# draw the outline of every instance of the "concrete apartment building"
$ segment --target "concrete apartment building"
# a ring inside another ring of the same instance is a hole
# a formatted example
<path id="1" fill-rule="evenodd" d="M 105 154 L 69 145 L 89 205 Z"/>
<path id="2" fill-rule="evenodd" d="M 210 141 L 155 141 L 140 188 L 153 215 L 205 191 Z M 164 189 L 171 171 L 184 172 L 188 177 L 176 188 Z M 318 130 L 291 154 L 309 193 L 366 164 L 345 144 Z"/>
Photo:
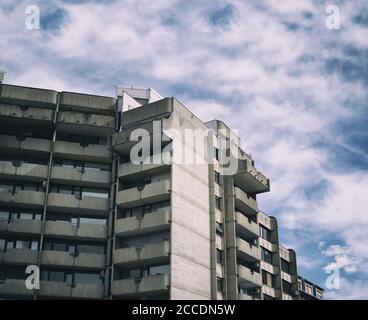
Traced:
<path id="1" fill-rule="evenodd" d="M 0 88 L 0 298 L 13 299 L 235 299 L 243 300 L 262 299 L 302 299 L 309 291 L 310 282 L 298 277 L 295 251 L 279 245 L 277 220 L 261 212 L 258 207 L 257 194 L 271 190 L 269 180 L 255 168 L 253 159 L 240 148 L 240 139 L 223 122 L 216 120 L 204 123 L 174 98 L 163 98 L 153 89 L 122 86 L 117 88 L 116 98 L 15 86 L 2 84 Z M 25 287 L 25 268 L 29 265 L 40 266 L 40 289 L 30 290 Z M 224 141 L 227 150 L 237 150 L 236 170 L 229 175 L 229 168 L 221 161 L 226 155 L 220 147 Z M 183 138 L 188 130 L 209 131 L 215 132 L 211 137 L 204 137 L 201 146 Z M 142 142 L 149 143 L 149 148 L 138 152 L 138 164 L 131 160 L 132 151 Z M 194 162 L 176 161 L 183 158 L 183 150 L 190 151 L 195 158 Z M 312 284 L 312 292 L 317 299 L 322 299 L 323 290 Z M 144 133 L 135 141 L 131 141 L 136 132 Z"/>

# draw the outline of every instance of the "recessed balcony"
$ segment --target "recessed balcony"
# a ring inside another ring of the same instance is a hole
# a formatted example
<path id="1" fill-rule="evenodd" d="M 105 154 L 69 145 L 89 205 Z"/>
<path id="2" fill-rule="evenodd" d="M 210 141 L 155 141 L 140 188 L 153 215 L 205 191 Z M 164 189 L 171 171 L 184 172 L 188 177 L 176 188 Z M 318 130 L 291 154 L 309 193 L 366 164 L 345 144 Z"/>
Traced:
<path id="1" fill-rule="evenodd" d="M 142 188 L 137 188 L 137 187 L 124 190 L 118 192 L 117 197 L 117 203 L 119 207 L 128 207 L 142 204 L 149 203 L 157 202 L 169 199 L 170 195 L 170 180 L 164 180 L 162 181 L 154 182 L 146 185 Z"/>
<path id="2" fill-rule="evenodd" d="M 119 249 L 115 249 L 114 254 L 114 264 L 117 265 L 131 265 L 129 266 L 137 265 L 141 266 L 151 264 L 156 264 L 169 262 L 170 247 L 169 241 L 158 242 L 160 243 L 146 244 L 140 248 L 134 247 L 123 248 Z"/>
<path id="3" fill-rule="evenodd" d="M 12 233 L 14 234 L 31 235 L 40 234 L 41 232 L 42 221 L 32 220 L 20 220 L 16 219 L 18 220 L 13 220 L 9 222 L 7 221 L 0 221 L 0 232 Z"/>
<path id="4" fill-rule="evenodd" d="M 45 198 L 45 192 L 41 192 L 24 190 L 19 191 L 14 194 L 8 190 L 0 191 L 0 204 L 5 205 L 14 205 L 23 207 L 27 207 L 28 209 L 35 208 L 41 208 L 44 206 Z"/>
<path id="5" fill-rule="evenodd" d="M 65 194 L 53 193 L 49 193 L 48 198 L 48 209 L 58 212 L 79 213 L 88 213 L 92 215 L 107 215 L 109 208 L 109 199 L 106 198 L 90 197 L 87 196 L 82 198 L 78 198 L 73 195 Z"/>
<path id="6" fill-rule="evenodd" d="M 48 166 L 46 165 L 32 164 L 24 163 L 19 166 L 14 166 L 11 161 L 0 161 L 0 177 L 7 179 L 13 180 L 34 181 L 42 181 L 47 178 Z"/>
<path id="7" fill-rule="evenodd" d="M 112 158 L 112 153 L 110 149 L 109 149 L 107 145 L 97 145 L 91 144 L 87 146 L 83 146 L 79 143 L 70 142 L 62 141 L 56 141 L 54 148 L 54 156 L 60 158 L 70 159 L 77 160 L 98 161 L 110 163 Z"/>
<path id="8" fill-rule="evenodd" d="M 20 86 L 8 85 L 2 84 L 0 92 L 0 101 L 2 102 L 22 105 L 25 106 L 48 107 L 52 108 L 56 106 L 57 102 L 57 95 L 58 95 L 57 91 L 34 88 L 24 87 Z"/>
<path id="9" fill-rule="evenodd" d="M 267 178 L 253 166 L 249 159 L 239 159 L 238 162 L 238 171 L 234 177 L 234 181 L 236 185 L 240 186 L 245 192 L 252 194 L 261 193 L 270 191 L 270 182 L 268 178 Z"/>
<path id="10" fill-rule="evenodd" d="M 31 107 L 27 107 L 15 105 L 1 104 L 0 102 L 0 118 L 7 119 L 19 119 L 26 123 L 33 121 L 37 124 L 52 124 L 54 116 L 54 111 L 50 109 Z"/>
<path id="11" fill-rule="evenodd" d="M 61 251 L 57 251 L 43 250 L 41 257 L 41 264 L 45 266 L 71 267 L 75 268 L 84 269 L 90 269 L 101 270 L 105 268 L 106 258 L 105 254 L 83 253 L 75 254 L 67 252 Z"/>
<path id="12" fill-rule="evenodd" d="M 161 275 L 156 275 L 144 277 L 140 279 L 131 279 L 133 278 L 118 280 L 114 280 L 112 287 L 112 294 L 115 296 L 136 297 L 142 295 L 157 295 L 166 293 L 170 285 L 169 274 L 159 274 Z"/>
<path id="13" fill-rule="evenodd" d="M 111 172 L 107 171 L 96 171 L 98 170 L 85 171 L 75 168 L 56 167 L 54 166 L 51 172 L 51 181 L 55 183 L 66 184 L 77 184 L 83 186 L 99 187 L 104 188 L 109 188 L 111 183 Z"/>
<path id="14" fill-rule="evenodd" d="M 0 251 L 0 264 L 25 265 L 37 264 L 38 252 L 37 250 L 23 249 L 19 249 L 15 248 L 13 249 L 8 249 L 4 251 Z"/>
<path id="15" fill-rule="evenodd" d="M 66 238 L 82 240 L 92 240 L 90 241 L 106 240 L 107 234 L 106 226 L 102 225 L 97 225 L 83 224 L 78 227 L 74 225 L 69 222 L 59 221 L 46 221 L 44 234 L 48 236 L 52 236 L 56 238 L 59 237 L 64 239 Z"/>
<path id="16" fill-rule="evenodd" d="M 115 130 L 115 118 L 112 116 L 101 115 L 89 113 L 84 113 L 69 111 L 60 111 L 58 114 L 57 127 L 61 132 L 65 132 L 76 133 L 84 135 L 90 135 L 90 134 L 102 137 L 110 136 Z"/>
<path id="17" fill-rule="evenodd" d="M 234 192 L 235 198 L 234 196 L 235 206 L 236 208 L 246 214 L 251 216 L 257 214 L 258 212 L 258 208 L 257 201 L 251 197 L 245 192 L 239 188 L 238 187 L 234 187 Z"/>
<path id="18" fill-rule="evenodd" d="M 238 256 L 246 261 L 251 262 L 261 261 L 261 253 L 260 248 L 254 245 L 252 245 L 246 241 L 240 238 L 237 238 L 237 252 Z"/>
<path id="19" fill-rule="evenodd" d="M 166 209 L 162 209 L 158 211 L 147 214 L 146 213 L 142 219 L 138 219 L 135 217 L 130 217 L 122 219 L 118 219 L 115 224 L 115 232 L 117 236 L 129 236 L 139 234 L 143 234 L 160 231 L 168 230 L 170 227 L 170 214 L 171 208 Z"/>
<path id="20" fill-rule="evenodd" d="M 95 284 L 81 283 L 73 285 L 64 282 L 48 281 L 40 281 L 40 290 L 37 290 L 37 294 L 42 297 L 57 298 L 64 298 L 71 299 L 69 298 L 84 299 L 103 299 L 104 295 L 104 286 L 101 284 Z"/>
<path id="21" fill-rule="evenodd" d="M 61 110 L 73 110 L 85 112 L 95 112 L 101 114 L 112 114 L 115 109 L 116 99 L 111 97 L 98 96 L 92 95 L 75 93 L 67 92 L 61 92 L 60 95 L 60 100 L 59 104 Z"/>
<path id="22" fill-rule="evenodd" d="M 0 135 L 0 150 L 5 153 L 22 151 L 24 153 L 31 154 L 40 153 L 45 154 L 50 152 L 51 148 L 51 141 L 46 139 L 41 139 L 28 137 L 21 141 L 14 136 L 4 135 Z"/>
<path id="23" fill-rule="evenodd" d="M 238 231 L 250 237 L 258 237 L 259 235 L 259 225 L 255 222 L 251 220 L 239 212 L 236 212 L 236 221 L 237 225 L 236 226 Z"/>
<path id="24" fill-rule="evenodd" d="M 242 287 L 248 288 L 261 287 L 262 285 L 262 281 L 261 274 L 251 270 L 248 268 L 244 266 L 240 265 L 238 265 L 238 272 L 239 282 Z"/>

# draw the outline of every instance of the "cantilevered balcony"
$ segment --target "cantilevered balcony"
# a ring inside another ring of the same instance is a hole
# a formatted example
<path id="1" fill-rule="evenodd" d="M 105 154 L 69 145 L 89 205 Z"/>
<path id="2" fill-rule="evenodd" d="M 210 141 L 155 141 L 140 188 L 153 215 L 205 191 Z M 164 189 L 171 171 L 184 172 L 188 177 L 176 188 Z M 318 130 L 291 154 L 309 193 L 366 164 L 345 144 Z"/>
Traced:
<path id="1" fill-rule="evenodd" d="M 251 262 L 260 261 L 261 259 L 261 255 L 260 248 L 254 245 L 252 245 L 246 241 L 240 238 L 237 238 L 237 253 L 239 257 L 246 261 Z"/>
<path id="2" fill-rule="evenodd" d="M 84 253 L 74 254 L 68 252 L 60 251 L 55 251 L 43 250 L 41 257 L 41 264 L 45 266 L 62 267 L 70 267 L 82 269 L 89 269 L 101 270 L 105 268 L 106 258 L 105 254 Z"/>
<path id="3" fill-rule="evenodd" d="M 93 197 L 89 197 L 87 196 L 80 199 L 73 195 L 54 193 L 49 193 L 48 198 L 48 209 L 58 212 L 79 213 L 86 213 L 94 215 L 100 215 L 104 216 L 108 213 L 109 205 L 109 200 L 105 198 Z"/>
<path id="4" fill-rule="evenodd" d="M 104 137 L 111 135 L 115 130 L 115 119 L 113 116 L 101 115 L 89 113 L 84 113 L 69 111 L 60 111 L 58 114 L 57 127 L 60 131 L 65 132 L 78 132 L 78 134 L 83 134 L 87 135 L 92 134 L 99 136 Z"/>
<path id="5" fill-rule="evenodd" d="M 50 298 L 81 299 L 103 299 L 104 293 L 104 286 L 101 284 L 95 284 L 81 283 L 72 285 L 64 282 L 48 281 L 41 281 L 40 288 L 37 292 L 40 297 Z"/>
<path id="6" fill-rule="evenodd" d="M 13 248 L 15 249 L 9 249 L 2 251 L 0 251 L 0 264 L 22 265 L 28 265 L 35 264 L 37 263 L 38 251 L 36 250 L 24 249 L 19 249 Z"/>
<path id="7" fill-rule="evenodd" d="M 41 208 L 44 206 L 45 198 L 45 193 L 43 192 L 32 191 L 24 190 L 18 191 L 14 194 L 8 190 L 2 190 L 0 193 L 0 205 L 14 205 L 29 208 L 27 209 L 36 208 Z"/>
<path id="8" fill-rule="evenodd" d="M 263 285 L 262 288 L 263 294 L 266 295 L 267 295 L 275 299 L 277 299 L 281 297 L 281 293 L 280 289 L 273 288 L 265 285 Z"/>
<path id="9" fill-rule="evenodd" d="M 22 151 L 22 153 L 32 154 L 36 154 L 40 153 L 45 154 L 50 152 L 51 148 L 51 141 L 46 139 L 41 139 L 28 137 L 21 141 L 14 136 L 4 135 L 0 135 L 0 151 L 5 153 L 12 152 Z"/>
<path id="10" fill-rule="evenodd" d="M 0 232 L 25 235 L 33 235 L 40 234 L 41 232 L 41 227 L 42 223 L 41 221 L 33 220 L 13 220 L 9 222 L 7 221 L 1 221 L 0 219 Z"/>
<path id="11" fill-rule="evenodd" d="M 236 220 L 237 226 L 236 224 L 237 230 L 241 233 L 242 233 L 249 237 L 258 237 L 259 235 L 259 225 L 255 222 L 249 219 L 239 212 L 236 212 Z"/>
<path id="12" fill-rule="evenodd" d="M 31 181 L 42 181 L 47 178 L 48 166 L 46 165 L 32 164 L 24 163 L 18 166 L 14 166 L 12 161 L 0 161 L 0 177 L 6 179 L 14 180 Z"/>
<path id="13" fill-rule="evenodd" d="M 248 159 L 239 159 L 238 162 L 238 171 L 234 177 L 234 181 L 236 185 L 240 186 L 245 192 L 252 194 L 266 192 L 270 191 L 270 181 L 260 172 L 253 166 L 252 162 Z"/>
<path id="14" fill-rule="evenodd" d="M 115 249 L 114 254 L 114 264 L 117 265 L 133 266 L 134 265 L 142 266 L 144 265 L 169 262 L 169 258 L 170 248 L 169 241 L 163 241 L 158 243 L 148 244 L 145 245 L 140 248 L 134 247 L 123 248 L 119 249 Z"/>
<path id="15" fill-rule="evenodd" d="M 140 235 L 148 233 L 153 232 L 168 230 L 170 227 L 170 208 L 166 208 L 147 214 L 146 213 L 142 219 L 137 219 L 135 216 L 117 220 L 115 226 L 115 232 L 117 236 L 128 236 L 140 234 Z"/>
<path id="16" fill-rule="evenodd" d="M 115 107 L 116 99 L 111 97 L 107 97 L 76 93 L 66 92 L 62 92 L 60 95 L 60 100 L 59 104 L 61 110 L 72 110 L 86 112 L 90 112 L 102 114 L 113 114 Z"/>
<path id="17" fill-rule="evenodd" d="M 54 149 L 54 156 L 60 158 L 70 159 L 77 160 L 96 161 L 107 162 L 111 162 L 112 154 L 111 150 L 109 149 L 107 145 L 99 145 L 91 144 L 87 146 L 83 146 L 79 143 L 70 142 L 62 141 L 56 141 Z"/>
<path id="18" fill-rule="evenodd" d="M 24 87 L 20 86 L 8 85 L 2 84 L 0 92 L 0 101 L 6 103 L 15 104 L 24 106 L 39 107 L 47 107 L 51 108 L 56 106 L 57 102 L 57 92 L 55 91 L 35 88 Z"/>
<path id="19" fill-rule="evenodd" d="M 137 297 L 141 295 L 157 295 L 166 293 L 168 291 L 170 283 L 169 276 L 168 274 L 161 274 L 159 275 L 147 276 L 140 279 L 131 279 L 133 278 L 118 280 L 113 280 L 112 291 L 113 296 L 130 297 Z"/>
<path id="20" fill-rule="evenodd" d="M 68 184 L 77 184 L 83 186 L 88 186 L 105 188 L 109 188 L 111 183 L 111 172 L 107 171 L 97 171 L 93 170 L 89 171 L 81 171 L 80 169 L 74 168 L 57 167 L 53 166 L 51 173 L 51 180 L 53 183 Z"/>
<path id="21" fill-rule="evenodd" d="M 59 237 L 65 239 L 91 240 L 91 241 L 106 240 L 107 235 L 106 226 L 102 225 L 83 224 L 77 227 L 69 222 L 59 221 L 46 221 L 44 234 L 48 236 L 52 236 L 55 238 Z"/>
<path id="22" fill-rule="evenodd" d="M 257 287 L 261 287 L 262 285 L 262 281 L 261 274 L 254 271 L 252 271 L 248 268 L 244 266 L 240 265 L 238 265 L 238 272 L 239 282 L 242 287 L 251 288 Z"/>
<path id="23" fill-rule="evenodd" d="M 124 190 L 118 192 L 117 197 L 117 203 L 119 207 L 126 207 L 148 203 L 151 203 L 169 199 L 170 195 L 170 180 L 164 180 L 162 181 L 154 182 L 146 185 L 142 188 L 137 188 L 137 187 Z"/>
<path id="24" fill-rule="evenodd" d="M 258 206 L 256 200 L 251 197 L 246 193 L 238 187 L 234 187 L 234 193 L 235 197 L 234 199 L 236 208 L 241 211 L 248 215 L 254 215 L 258 213 Z"/>

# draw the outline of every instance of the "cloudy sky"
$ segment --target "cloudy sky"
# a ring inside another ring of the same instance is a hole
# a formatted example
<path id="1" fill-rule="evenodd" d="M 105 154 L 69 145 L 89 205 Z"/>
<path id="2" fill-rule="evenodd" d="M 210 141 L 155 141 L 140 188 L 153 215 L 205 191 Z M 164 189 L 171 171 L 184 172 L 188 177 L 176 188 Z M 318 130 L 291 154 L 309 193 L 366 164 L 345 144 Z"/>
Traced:
<path id="1" fill-rule="evenodd" d="M 297 251 L 299 272 L 324 287 L 328 272 L 338 267 L 340 271 L 340 290 L 326 290 L 326 298 L 368 299 L 368 82 L 368 3 L 364 0 L 345 1 L 299 0 L 210 0 L 109 0 L 102 1 L 42 0 L 0 0 L 0 69 L 7 70 L 6 83 L 109 95 L 114 95 L 114 85 L 121 84 L 152 86 L 164 96 L 175 96 L 203 120 L 220 119 L 239 131 L 243 146 L 254 158 L 259 169 L 271 179 L 271 192 L 259 197 L 260 209 L 279 219 L 281 241 Z M 30 30 L 25 27 L 27 5 L 38 5 L 41 13 L 40 30 Z M 329 30 L 326 26 L 326 5 L 335 4 L 340 10 L 340 30 Z"/>

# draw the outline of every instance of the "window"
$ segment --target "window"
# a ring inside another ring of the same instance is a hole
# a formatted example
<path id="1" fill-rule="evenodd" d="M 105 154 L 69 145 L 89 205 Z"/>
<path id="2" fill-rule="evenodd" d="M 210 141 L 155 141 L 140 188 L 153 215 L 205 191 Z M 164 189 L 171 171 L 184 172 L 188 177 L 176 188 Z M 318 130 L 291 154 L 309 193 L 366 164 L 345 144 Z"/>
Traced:
<path id="1" fill-rule="evenodd" d="M 261 256 L 262 260 L 270 264 L 272 264 L 272 252 L 262 247 L 261 248 Z"/>
<path id="2" fill-rule="evenodd" d="M 223 264 L 224 260 L 224 251 L 219 249 L 216 249 L 216 257 L 217 263 L 222 264 Z"/>
<path id="3" fill-rule="evenodd" d="M 287 281 L 282 280 L 282 284 L 283 292 L 289 295 L 293 294 L 292 293 L 291 291 L 291 287 L 290 283 L 286 282 Z"/>
<path id="4" fill-rule="evenodd" d="M 6 249 L 6 240 L 4 239 L 0 239 L 0 252 Z"/>
<path id="5" fill-rule="evenodd" d="M 224 279 L 217 277 L 217 291 L 219 292 L 223 292 L 224 290 Z"/>
<path id="6" fill-rule="evenodd" d="M 281 258 L 281 269 L 282 271 L 287 273 L 290 274 L 290 266 L 289 262 Z"/>
<path id="7" fill-rule="evenodd" d="M 89 283 L 102 284 L 103 281 L 101 277 L 100 273 L 89 273 L 75 272 L 74 275 L 74 284 L 83 283 Z"/>
<path id="8" fill-rule="evenodd" d="M 220 186 L 221 184 L 221 182 L 220 173 L 216 171 L 214 173 L 214 180 L 216 184 Z"/>
<path id="9" fill-rule="evenodd" d="M 168 274 L 170 273 L 170 265 L 159 265 L 161 266 L 150 267 L 149 270 L 149 275 L 153 275 Z"/>
<path id="10" fill-rule="evenodd" d="M 262 270 L 262 280 L 263 284 L 268 286 L 270 287 L 274 287 L 273 276 L 273 275 L 264 270 Z"/>
<path id="11" fill-rule="evenodd" d="M 271 241 L 271 231 L 267 228 L 261 225 L 260 226 L 260 234 L 261 238 L 262 238 L 268 241 Z"/>
<path id="12" fill-rule="evenodd" d="M 223 234 L 223 224 L 216 222 L 216 234 L 220 236 L 224 235 Z"/>
<path id="13" fill-rule="evenodd" d="M 215 159 L 218 160 L 219 160 L 219 149 L 215 148 Z"/>
<path id="14" fill-rule="evenodd" d="M 221 198 L 216 196 L 215 199 L 215 207 L 220 210 L 221 210 L 222 206 L 221 204 L 222 200 Z"/>
<path id="15" fill-rule="evenodd" d="M 0 221 L 4 221 L 8 222 L 9 220 L 9 212 L 7 211 L 0 211 Z"/>

